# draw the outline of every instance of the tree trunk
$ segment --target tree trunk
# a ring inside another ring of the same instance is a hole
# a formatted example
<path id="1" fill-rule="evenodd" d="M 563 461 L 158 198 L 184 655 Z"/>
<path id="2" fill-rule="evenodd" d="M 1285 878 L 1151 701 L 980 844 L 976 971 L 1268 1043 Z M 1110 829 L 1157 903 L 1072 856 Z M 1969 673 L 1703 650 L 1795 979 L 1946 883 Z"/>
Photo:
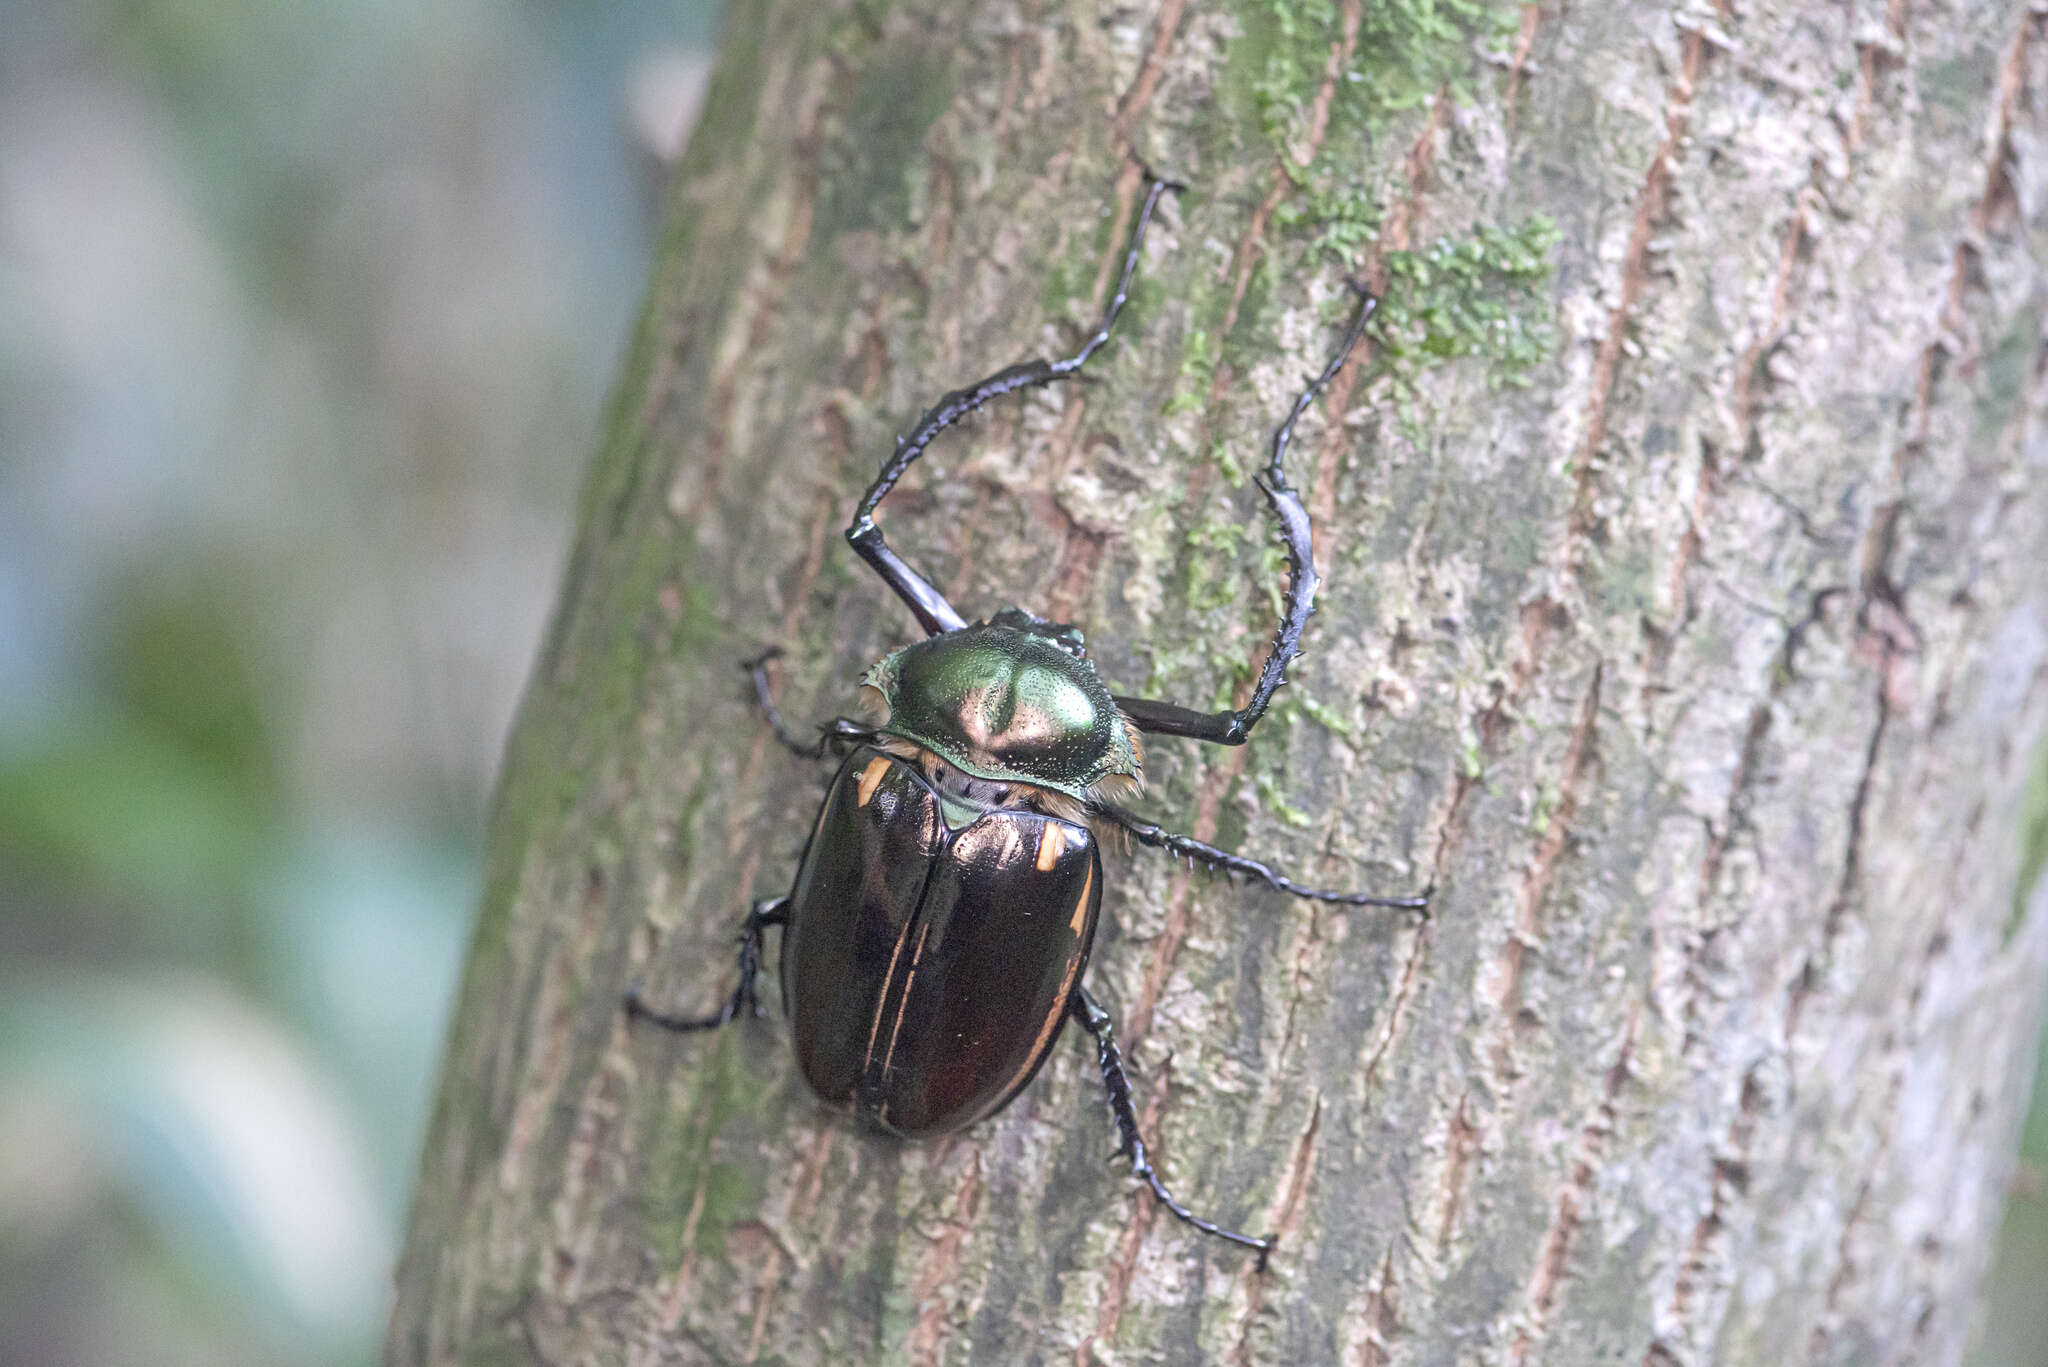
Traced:
<path id="1" fill-rule="evenodd" d="M 739 2 L 581 513 L 571 571 L 504 766 L 482 905 L 398 1281 L 391 1363 L 1926 1364 L 1961 1357 L 2023 1109 L 2048 955 L 2048 416 L 2047 412 L 2048 19 L 2013 0 L 1482 7 L 1478 0 L 1162 0 L 1162 4 Z M 1206 705 L 1242 692 L 1271 632 L 1282 568 L 1247 475 L 1294 390 L 1334 343 L 1349 269 L 1386 291 L 1384 330 L 1305 421 L 1291 462 L 1314 515 L 1325 585 L 1295 685 L 1245 748 L 1153 739 L 1145 811 L 1325 885 L 1436 890 L 1429 916 L 1337 910 L 1196 876 L 1147 851 L 1114 854 L 1089 983 L 1120 1017 L 1145 1127 L 1178 1194 L 1221 1221 L 1281 1238 L 1271 1270 L 1168 1219 L 1117 1165 L 1096 1067 L 1075 1031 L 1015 1105 L 959 1137 L 916 1147 L 863 1134 L 805 1093 L 780 1015 L 685 1040 L 627 1023 L 621 992 L 707 1010 L 731 984 L 731 940 L 749 900 L 788 887 L 825 774 L 781 752 L 752 713 L 736 660 L 772 643 L 793 721 L 844 711 L 861 669 L 915 628 L 839 537 L 893 436 L 945 387 L 1076 341 L 1108 288 L 1142 183 L 1137 159 L 1190 183 L 1154 226 L 1131 311 L 1085 381 L 1003 402 L 942 443 L 883 510 L 892 541 L 973 617 L 1014 602 L 1082 625 L 1113 688 Z"/>

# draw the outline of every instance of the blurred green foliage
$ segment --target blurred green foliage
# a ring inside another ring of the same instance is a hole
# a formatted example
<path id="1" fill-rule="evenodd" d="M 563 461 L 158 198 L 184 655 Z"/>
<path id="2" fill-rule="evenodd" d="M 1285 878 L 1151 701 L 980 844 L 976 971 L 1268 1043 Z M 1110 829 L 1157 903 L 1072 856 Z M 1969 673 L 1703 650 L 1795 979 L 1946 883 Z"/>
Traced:
<path id="1" fill-rule="evenodd" d="M 375 1360 L 389 1273 L 472 899 L 488 781 L 559 570 L 569 508 L 644 278 L 663 177 L 701 75 L 715 14 L 709 4 L 332 0 L 16 0 L 0 48 L 0 943 L 0 1362 L 30 1364 L 356 1364 Z"/>

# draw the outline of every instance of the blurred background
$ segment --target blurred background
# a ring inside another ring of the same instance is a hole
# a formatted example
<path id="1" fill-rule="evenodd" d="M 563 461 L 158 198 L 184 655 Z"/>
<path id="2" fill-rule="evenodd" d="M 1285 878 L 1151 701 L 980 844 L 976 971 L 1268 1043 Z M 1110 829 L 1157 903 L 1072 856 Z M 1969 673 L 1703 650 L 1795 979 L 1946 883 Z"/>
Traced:
<path id="1" fill-rule="evenodd" d="M 709 0 L 6 0 L 0 7 L 0 1361 L 9 1364 L 366 1364 L 375 1361 L 389 1273 L 477 884 L 477 852 L 496 759 L 559 575 L 572 502 L 643 285 L 663 180 L 700 92 L 717 13 Z"/>
<path id="2" fill-rule="evenodd" d="M 0 1365 L 371 1364 L 449 999 L 464 947 L 492 771 L 557 580 L 574 495 L 644 281 L 665 180 L 703 88 L 716 0 L 7 0 L 0 14 Z M 2047 1106 L 2036 1105 L 1977 1367 L 2048 1364 Z"/>

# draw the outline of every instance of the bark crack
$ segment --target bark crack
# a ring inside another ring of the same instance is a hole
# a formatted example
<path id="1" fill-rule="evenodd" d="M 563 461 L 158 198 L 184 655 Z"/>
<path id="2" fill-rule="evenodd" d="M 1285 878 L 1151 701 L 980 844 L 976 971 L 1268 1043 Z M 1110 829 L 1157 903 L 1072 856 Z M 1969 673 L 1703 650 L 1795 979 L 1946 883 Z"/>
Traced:
<path id="1" fill-rule="evenodd" d="M 1750 1180 L 1750 1154 L 1764 1095 L 1755 1064 L 1744 1074 L 1735 1114 L 1712 1159 L 1709 1206 L 1696 1225 L 1681 1261 L 1664 1317 L 1670 1329 L 1657 1335 L 1646 1351 L 1642 1367 L 1660 1367 L 1678 1360 L 1672 1344 L 1689 1344 L 1704 1326 L 1696 1327 L 1691 1320 L 1696 1295 L 1716 1276 L 1728 1220 L 1735 1203 L 1748 1195 Z"/>
<path id="2" fill-rule="evenodd" d="M 1317 1143 L 1323 1099 L 1318 1092 L 1314 1097 L 1308 1123 L 1299 1137 L 1282 1189 L 1282 1199 L 1273 1234 L 1276 1248 L 1286 1247 L 1299 1227 L 1303 1202 L 1317 1154 Z M 1253 1367 L 1253 1333 L 1271 1275 L 1252 1261 L 1247 1261 L 1237 1276 L 1245 1307 L 1240 1316 L 1232 1361 L 1239 1367 Z"/>
<path id="3" fill-rule="evenodd" d="M 1431 936 L 1430 923 L 1426 921 L 1417 927 L 1389 1008 L 1387 1027 L 1367 1057 L 1361 1073 L 1360 1094 L 1369 1094 L 1382 1063 L 1399 1034 L 1406 1017 L 1406 1011 L 1422 962 L 1426 956 Z"/>
<path id="4" fill-rule="evenodd" d="M 1695 900 L 1703 925 L 1685 952 L 1681 980 L 1686 992 L 1680 1013 L 1685 1026 L 1681 1052 L 1690 1058 L 1704 1034 L 1699 1002 L 1707 993 L 1701 963 L 1719 938 L 1742 925 L 1740 909 L 1731 919 L 1707 924 L 1705 918 L 1728 853 L 1739 832 L 1748 828 L 1750 800 L 1765 770 L 1763 753 L 1773 726 L 1777 706 L 1790 686 L 1799 679 L 1798 655 L 1807 633 L 1824 618 L 1829 602 L 1848 591 L 1843 586 L 1828 586 L 1811 592 L 1803 618 L 1789 625 L 1775 657 L 1766 696 L 1752 708 L 1719 822 L 1707 821 L 1707 838 Z"/>
<path id="5" fill-rule="evenodd" d="M 1540 1242 L 1537 1265 L 1525 1299 L 1524 1320 L 1512 1347 L 1512 1362 L 1519 1367 L 1542 1342 L 1566 1276 L 1573 1242 L 1584 1221 L 1602 1155 L 1616 1128 L 1620 1092 L 1631 1075 L 1633 1054 L 1641 1013 L 1641 1001 L 1633 1001 L 1616 1062 L 1607 1071 L 1603 1091 L 1594 1114 L 1581 1129 L 1570 1176 L 1558 1196 L 1554 1215 Z"/>
<path id="6" fill-rule="evenodd" d="M 1535 0 L 1522 4 L 1518 32 L 1514 48 L 1508 64 L 1506 88 L 1503 95 L 1503 124 L 1507 139 L 1512 143 L 1519 109 L 1519 98 L 1525 76 L 1530 70 L 1529 58 L 1541 20 L 1541 5 Z"/>
<path id="7" fill-rule="evenodd" d="M 758 1360 L 777 1293 L 786 1268 L 792 1261 L 778 1239 L 771 1237 L 764 1240 L 760 1269 L 755 1280 L 755 1312 L 750 1325 L 747 1345 L 742 1361 L 753 1362 Z"/>
<path id="8" fill-rule="evenodd" d="M 1142 1185 L 1131 1192 L 1127 1204 L 1135 1206 L 1105 1275 L 1102 1306 L 1094 1332 L 1083 1338 L 1075 1352 L 1075 1367 L 1087 1367 L 1104 1360 L 1095 1350 L 1096 1343 L 1113 1344 L 1135 1273 L 1138 1257 L 1157 1208 Z M 1157 1083 L 1143 1116 L 1143 1132 L 1158 1137 L 1160 1116 L 1170 1081 L 1170 1063 L 1162 1065 Z M 1154 1163 L 1161 1162 L 1161 1147 L 1154 1143 Z"/>
<path id="9" fill-rule="evenodd" d="M 680 1235 L 681 1259 L 676 1270 L 658 1304 L 657 1322 L 664 1333 L 674 1333 L 682 1323 L 685 1309 L 689 1301 L 696 1263 L 696 1236 L 707 1198 L 709 1163 L 699 1162 L 698 1177 Z"/>
<path id="10" fill-rule="evenodd" d="M 1162 928 L 1140 983 L 1139 994 L 1129 1014 L 1128 1034 L 1132 1050 L 1149 1032 L 1154 1011 L 1171 975 L 1179 948 L 1187 933 L 1194 882 L 1192 873 L 1182 871 L 1175 873 Z M 1223 796 L 1241 775 L 1248 758 L 1246 746 L 1231 747 L 1207 773 L 1201 788 L 1192 833 L 1197 841 L 1213 841 L 1218 824 Z"/>
<path id="11" fill-rule="evenodd" d="M 1892 1131 L 1891 1118 L 1895 1117 L 1904 1077 L 1895 1073 L 1883 1109 L 1887 1119 L 1868 1169 L 1860 1179 L 1836 1242 L 1835 1253 L 1836 1268 L 1831 1276 L 1824 1296 L 1822 1314 L 1809 1335 L 1806 1347 L 1808 1362 L 1819 1362 L 1832 1331 L 1839 1321 L 1841 1296 L 1855 1276 L 1856 1266 L 1851 1247 L 1854 1234 L 1866 1219 L 1878 1169 L 1888 1156 Z"/>
<path id="12" fill-rule="evenodd" d="M 1367 1300 L 1365 1311 L 1365 1336 L 1357 1359 L 1358 1367 L 1392 1367 L 1390 1346 L 1400 1329 L 1398 1288 L 1391 1246 L 1383 1258 L 1377 1282 Z"/>
<path id="13" fill-rule="evenodd" d="M 1682 40 L 1680 76 L 1668 87 L 1664 115 L 1665 136 L 1647 167 L 1636 195 L 1636 209 L 1623 259 L 1618 298 L 1607 319 L 1607 326 L 1594 362 L 1584 420 L 1584 435 L 1574 463 L 1575 485 L 1567 537 L 1567 561 L 1576 567 L 1580 548 L 1597 527 L 1596 497 L 1609 409 L 1633 314 L 1648 284 L 1651 236 L 1666 211 L 1677 161 L 1686 145 L 1692 101 L 1708 55 L 1708 37 L 1703 27 L 1688 28 Z"/>
<path id="14" fill-rule="evenodd" d="M 1469 1168 L 1479 1149 L 1482 1135 L 1472 1115 L 1471 1094 L 1468 1089 L 1460 1095 L 1459 1102 L 1448 1123 L 1446 1145 L 1447 1158 L 1440 1193 L 1442 1212 L 1436 1243 L 1436 1256 L 1439 1264 L 1447 1258 L 1455 1235 L 1469 1178 Z"/>
<path id="15" fill-rule="evenodd" d="M 1789 991 L 1784 1033 L 1788 1046 L 1797 1036 L 1801 1019 L 1812 997 L 1820 990 L 1824 973 L 1857 892 L 1868 805 L 1878 761 L 1891 716 L 1890 687 L 1890 657 L 1889 653 L 1876 692 L 1876 713 L 1849 807 L 1846 847 L 1836 891 L 1824 914 L 1819 945 L 1805 960 Z"/>
<path id="16" fill-rule="evenodd" d="M 1141 64 L 1140 69 L 1118 106 L 1114 121 L 1118 137 L 1128 143 L 1136 123 L 1148 107 L 1158 85 L 1162 68 L 1177 35 L 1184 7 L 1184 0 L 1162 0 L 1153 42 Z"/>
<path id="17" fill-rule="evenodd" d="M 1435 140 L 1447 121 L 1448 89 L 1440 89 L 1431 105 L 1429 117 L 1403 160 L 1404 194 L 1389 211 L 1369 253 L 1364 275 L 1373 288 L 1383 291 L 1386 286 L 1384 262 L 1386 251 L 1407 249 L 1421 212 L 1425 186 L 1433 168 Z M 1338 463 L 1347 446 L 1343 441 L 1325 440 L 1319 447 L 1315 479 L 1310 497 L 1313 549 L 1318 565 L 1335 568 L 1328 541 L 1335 521 Z M 1358 380 L 1373 358 L 1373 343 L 1365 338 L 1326 388 L 1322 406 L 1331 435 L 1341 434 Z"/>
<path id="18" fill-rule="evenodd" d="M 1853 152 L 1861 149 L 1870 111 L 1875 107 L 1877 99 L 1876 85 L 1880 73 L 1901 63 L 1904 50 L 1907 0 L 1887 0 L 1887 11 L 1883 36 L 1876 39 L 1860 39 L 1856 42 L 1858 74 L 1856 99 L 1847 136 L 1848 147 Z"/>
<path id="19" fill-rule="evenodd" d="M 951 1282 L 958 1268 L 961 1248 L 976 1218 L 982 1186 L 980 1150 L 971 1149 L 967 1168 L 953 1194 L 950 1205 L 953 1212 L 939 1236 L 933 1241 L 911 1290 L 911 1304 L 918 1316 L 905 1345 L 905 1357 L 912 1367 L 936 1367 L 945 1338 L 950 1303 L 956 1293 Z"/>
<path id="20" fill-rule="evenodd" d="M 1253 214 L 1245 234 L 1239 240 L 1221 278 L 1232 280 L 1232 292 L 1220 333 L 1226 338 L 1233 332 L 1266 226 L 1279 204 L 1293 192 L 1294 182 L 1286 153 L 1276 158 L 1271 185 Z M 1305 167 L 1313 163 L 1324 139 L 1337 84 L 1353 58 L 1363 15 L 1363 0 L 1345 0 L 1339 16 L 1339 34 L 1333 41 L 1323 78 L 1310 105 L 1310 114 L 1303 147 L 1293 156 L 1297 165 Z M 1225 367 L 1219 366 L 1211 395 L 1212 402 L 1224 381 Z"/>
<path id="21" fill-rule="evenodd" d="M 1495 1073 L 1504 1080 L 1514 1077 L 1513 1046 L 1521 1007 L 1522 985 L 1528 955 L 1541 943 L 1544 903 L 1559 863 L 1567 847 L 1580 800 L 1580 789 L 1597 756 L 1596 735 L 1604 662 L 1596 663 L 1567 748 L 1555 804 L 1518 891 L 1516 922 L 1504 946 L 1499 967 L 1500 986 L 1496 999 L 1499 1034 L 1490 1053 Z"/>

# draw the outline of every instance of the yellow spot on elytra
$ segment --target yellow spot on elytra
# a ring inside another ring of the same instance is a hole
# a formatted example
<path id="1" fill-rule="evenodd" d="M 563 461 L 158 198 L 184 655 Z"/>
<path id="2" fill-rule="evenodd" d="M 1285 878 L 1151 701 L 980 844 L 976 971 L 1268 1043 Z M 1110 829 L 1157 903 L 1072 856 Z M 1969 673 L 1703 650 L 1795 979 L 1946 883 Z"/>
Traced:
<path id="1" fill-rule="evenodd" d="M 858 787 L 857 806 L 866 807 L 887 772 L 890 763 L 888 759 L 877 755 L 863 770 Z"/>
<path id="2" fill-rule="evenodd" d="M 1046 821 L 1043 827 L 1036 860 L 1036 868 L 1042 872 L 1050 872 L 1065 851 L 1067 842 L 1063 827 L 1056 821 Z"/>

